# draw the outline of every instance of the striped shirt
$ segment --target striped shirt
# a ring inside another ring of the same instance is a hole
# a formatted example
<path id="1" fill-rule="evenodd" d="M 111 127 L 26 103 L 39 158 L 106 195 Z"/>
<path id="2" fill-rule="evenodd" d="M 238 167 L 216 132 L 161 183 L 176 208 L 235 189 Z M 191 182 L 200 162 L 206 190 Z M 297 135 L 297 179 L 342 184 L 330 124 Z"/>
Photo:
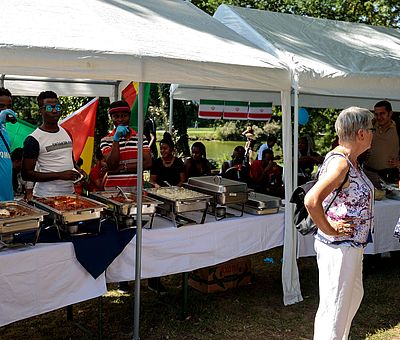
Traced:
<path id="1" fill-rule="evenodd" d="M 122 166 L 133 163 L 137 160 L 138 138 L 136 131 L 130 128 L 130 134 L 119 141 L 120 155 L 119 165 Z M 136 172 L 109 172 L 106 176 L 104 184 L 105 189 L 118 186 L 123 187 L 136 187 L 137 183 L 137 176 Z M 100 147 L 102 152 L 106 158 L 111 151 L 115 129 L 108 135 L 101 139 Z M 143 154 L 147 153 L 150 154 L 150 150 L 145 136 L 143 136 Z"/>

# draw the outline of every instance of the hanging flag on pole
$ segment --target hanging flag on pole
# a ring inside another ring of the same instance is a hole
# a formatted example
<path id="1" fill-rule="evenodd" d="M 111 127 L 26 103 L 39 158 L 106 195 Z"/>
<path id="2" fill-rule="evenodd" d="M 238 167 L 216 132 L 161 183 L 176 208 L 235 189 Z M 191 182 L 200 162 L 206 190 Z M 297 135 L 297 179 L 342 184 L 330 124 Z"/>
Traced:
<path id="1" fill-rule="evenodd" d="M 10 138 L 10 142 L 11 150 L 13 150 L 16 148 L 23 147 L 23 144 L 26 137 L 33 132 L 36 128 L 36 126 L 25 121 L 17 118 L 17 122 L 14 124 L 9 124 L 11 123 L 6 124 L 6 128 Z"/>
<path id="2" fill-rule="evenodd" d="M 82 157 L 83 162 L 82 169 L 89 174 L 91 168 L 93 155 L 94 143 L 94 132 L 96 120 L 96 114 L 99 101 L 99 98 L 95 98 L 73 113 L 69 115 L 59 123 L 61 126 L 68 131 L 73 140 L 73 152 L 75 161 Z"/>
<path id="3" fill-rule="evenodd" d="M 138 131 L 138 102 L 137 97 L 138 99 L 138 93 L 139 83 L 131 81 L 122 91 L 121 94 L 122 99 L 126 101 L 130 105 L 131 109 L 130 125 L 134 130 Z M 144 115 L 146 115 L 149 102 L 150 92 L 150 83 L 143 83 L 144 91 L 143 95 L 144 97 Z"/>
<path id="4" fill-rule="evenodd" d="M 236 101 L 225 101 L 225 104 L 223 114 L 223 118 L 225 119 L 246 120 L 248 119 L 248 102 Z"/>
<path id="5" fill-rule="evenodd" d="M 265 102 L 250 102 L 249 107 L 248 119 L 253 120 L 258 120 L 265 121 L 269 122 L 272 116 L 272 104 L 270 101 L 269 103 Z"/>
<path id="6" fill-rule="evenodd" d="M 224 105 L 224 101 L 218 100 L 207 100 L 201 99 L 200 102 L 198 114 L 198 117 L 204 119 L 221 119 L 222 117 Z"/>

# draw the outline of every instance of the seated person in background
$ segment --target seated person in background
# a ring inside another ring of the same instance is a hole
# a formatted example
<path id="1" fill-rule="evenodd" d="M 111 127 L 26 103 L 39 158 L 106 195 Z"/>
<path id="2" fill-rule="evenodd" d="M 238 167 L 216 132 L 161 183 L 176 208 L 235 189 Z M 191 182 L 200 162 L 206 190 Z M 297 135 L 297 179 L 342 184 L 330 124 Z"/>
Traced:
<path id="1" fill-rule="evenodd" d="M 204 144 L 200 142 L 194 142 L 191 148 L 191 152 L 192 154 L 190 158 L 186 159 L 185 164 L 187 174 L 188 178 L 193 177 L 203 176 L 207 176 L 211 174 L 211 165 L 206 157 L 206 148 Z"/>
<path id="2" fill-rule="evenodd" d="M 62 113 L 62 108 L 58 99 L 57 94 L 52 91 L 45 91 L 40 93 L 37 99 L 38 104 L 43 123 L 25 139 L 23 151 L 22 170 L 22 178 L 27 181 L 35 182 L 33 190 L 33 195 L 39 197 L 66 195 L 74 194 L 74 186 L 73 182 L 80 177 L 80 173 L 75 167 L 72 150 L 72 140 L 69 134 L 58 123 Z"/>
<path id="3" fill-rule="evenodd" d="M 299 173 L 299 184 L 303 184 L 311 179 L 313 170 L 315 165 L 319 165 L 323 163 L 324 157 L 323 157 L 313 150 L 313 145 L 311 137 L 308 134 L 300 137 L 298 145 L 299 157 L 298 161 Z"/>
<path id="4" fill-rule="evenodd" d="M 381 101 L 375 104 L 374 111 L 376 121 L 373 127 L 375 131 L 373 137 L 371 148 L 369 149 L 364 168 L 370 172 L 377 173 L 384 181 L 392 183 L 398 181 L 399 177 L 399 171 L 396 166 L 399 154 L 399 137 L 397 133 L 396 125 L 392 119 L 392 105 L 387 101 Z"/>
<path id="5" fill-rule="evenodd" d="M 118 186 L 123 187 L 136 188 L 137 184 L 137 161 L 138 139 L 136 131 L 129 127 L 129 124 L 131 111 L 128 103 L 124 101 L 116 101 L 111 103 L 108 111 L 115 127 L 109 134 L 101 139 L 100 147 L 107 165 L 108 172 L 105 177 L 104 184 L 105 190 L 111 190 Z M 143 137 L 143 144 L 143 170 L 151 169 L 152 160 L 146 137 Z"/>
<path id="6" fill-rule="evenodd" d="M 273 151 L 269 149 L 265 149 L 262 154 L 262 160 L 257 160 L 253 162 L 250 167 L 250 187 L 254 189 L 257 192 L 269 194 L 275 196 L 283 197 L 283 187 L 282 174 L 283 172 L 281 167 L 274 162 L 274 156 Z"/>
<path id="7" fill-rule="evenodd" d="M 174 186 L 181 186 L 186 180 L 186 173 L 185 166 L 181 159 L 180 159 L 174 155 L 175 147 L 172 137 L 168 132 L 165 132 L 163 138 L 160 142 L 160 151 L 161 157 L 154 161 L 153 165 L 150 172 L 150 182 L 154 187 L 167 186 L 169 185 Z"/>
<path id="8" fill-rule="evenodd" d="M 21 172 L 22 160 L 23 152 L 23 148 L 17 148 L 12 151 L 11 155 L 12 167 L 12 181 L 14 193 L 14 197 L 19 198 L 17 197 L 22 197 L 25 195 L 26 187 L 26 183 L 22 178 Z"/>
<path id="9" fill-rule="evenodd" d="M 249 164 L 245 160 L 245 150 L 243 146 L 237 146 L 234 150 L 232 156 L 232 160 L 226 161 L 222 164 L 221 172 L 221 176 L 229 179 L 238 181 L 247 182 L 249 178 Z"/>
<path id="10" fill-rule="evenodd" d="M 257 156 L 257 160 L 262 160 L 262 154 L 264 150 L 268 149 L 273 150 L 273 146 L 275 145 L 277 141 L 277 137 L 273 135 L 271 135 L 267 137 L 267 139 L 266 143 L 262 144 L 258 150 Z M 275 157 L 275 159 L 278 159 L 278 157 Z"/>
<path id="11" fill-rule="evenodd" d="M 104 177 L 107 171 L 107 165 L 106 163 L 103 155 L 100 148 L 98 148 L 95 153 L 96 163 L 91 169 L 89 176 L 89 180 L 88 191 L 91 192 L 100 191 L 104 190 Z"/>

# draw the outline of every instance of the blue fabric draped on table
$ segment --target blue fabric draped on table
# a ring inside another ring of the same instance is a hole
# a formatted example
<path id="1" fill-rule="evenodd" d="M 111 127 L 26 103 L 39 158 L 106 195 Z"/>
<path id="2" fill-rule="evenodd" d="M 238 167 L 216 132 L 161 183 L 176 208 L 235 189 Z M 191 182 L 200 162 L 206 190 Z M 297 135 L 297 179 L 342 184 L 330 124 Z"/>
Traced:
<path id="1" fill-rule="evenodd" d="M 80 263 L 91 275 L 95 279 L 101 275 L 114 260 L 124 249 L 128 243 L 132 240 L 136 233 L 136 228 L 130 228 L 118 230 L 115 221 L 110 219 L 106 219 L 101 222 L 101 232 L 97 234 L 86 234 L 69 236 L 60 241 L 57 232 L 55 228 L 49 228 L 41 230 L 38 243 L 68 242 L 72 242 L 74 247 L 76 258 Z M 27 243 L 32 242 L 34 235 L 33 233 L 20 233 L 14 237 L 14 242 Z M 80 226 L 86 230 L 96 230 L 98 227 L 98 221 L 91 222 L 89 221 Z"/>

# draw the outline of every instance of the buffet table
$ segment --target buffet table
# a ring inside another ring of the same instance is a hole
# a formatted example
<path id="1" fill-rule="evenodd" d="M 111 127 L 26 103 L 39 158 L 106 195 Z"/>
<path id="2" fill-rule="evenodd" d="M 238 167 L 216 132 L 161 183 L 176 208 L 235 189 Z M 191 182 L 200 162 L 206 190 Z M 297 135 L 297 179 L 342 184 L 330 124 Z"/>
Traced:
<path id="1" fill-rule="evenodd" d="M 66 306 L 100 296 L 107 292 L 104 273 L 95 280 L 81 265 L 76 259 L 72 243 L 57 243 L 55 244 L 39 244 L 27 247 L 10 249 L 0 252 L 0 326 L 33 316 L 51 311 Z"/>
<path id="2" fill-rule="evenodd" d="M 187 225 L 176 229 L 171 222 L 163 218 L 155 217 L 153 229 L 143 229 L 142 246 L 142 269 L 141 274 L 142 278 L 156 277 L 173 274 L 186 272 L 224 262 L 235 258 L 252 254 L 283 245 L 284 214 L 282 212 L 275 214 L 258 216 L 246 214 L 241 217 L 227 218 L 217 222 L 212 215 L 207 215 L 206 224 Z M 130 281 L 135 279 L 135 272 L 134 268 L 135 262 L 136 243 L 134 238 L 108 268 L 106 272 L 106 282 Z"/>
<path id="3" fill-rule="evenodd" d="M 400 215 L 400 201 L 388 199 L 385 199 L 381 201 L 375 201 L 374 224 L 373 243 L 368 244 L 365 250 L 365 254 L 376 254 L 391 251 L 396 251 L 400 250 L 400 243 L 398 239 L 393 236 L 393 232 Z M 314 237 L 311 235 L 303 236 L 298 233 L 298 257 L 314 256 L 316 255 L 314 248 Z"/>

